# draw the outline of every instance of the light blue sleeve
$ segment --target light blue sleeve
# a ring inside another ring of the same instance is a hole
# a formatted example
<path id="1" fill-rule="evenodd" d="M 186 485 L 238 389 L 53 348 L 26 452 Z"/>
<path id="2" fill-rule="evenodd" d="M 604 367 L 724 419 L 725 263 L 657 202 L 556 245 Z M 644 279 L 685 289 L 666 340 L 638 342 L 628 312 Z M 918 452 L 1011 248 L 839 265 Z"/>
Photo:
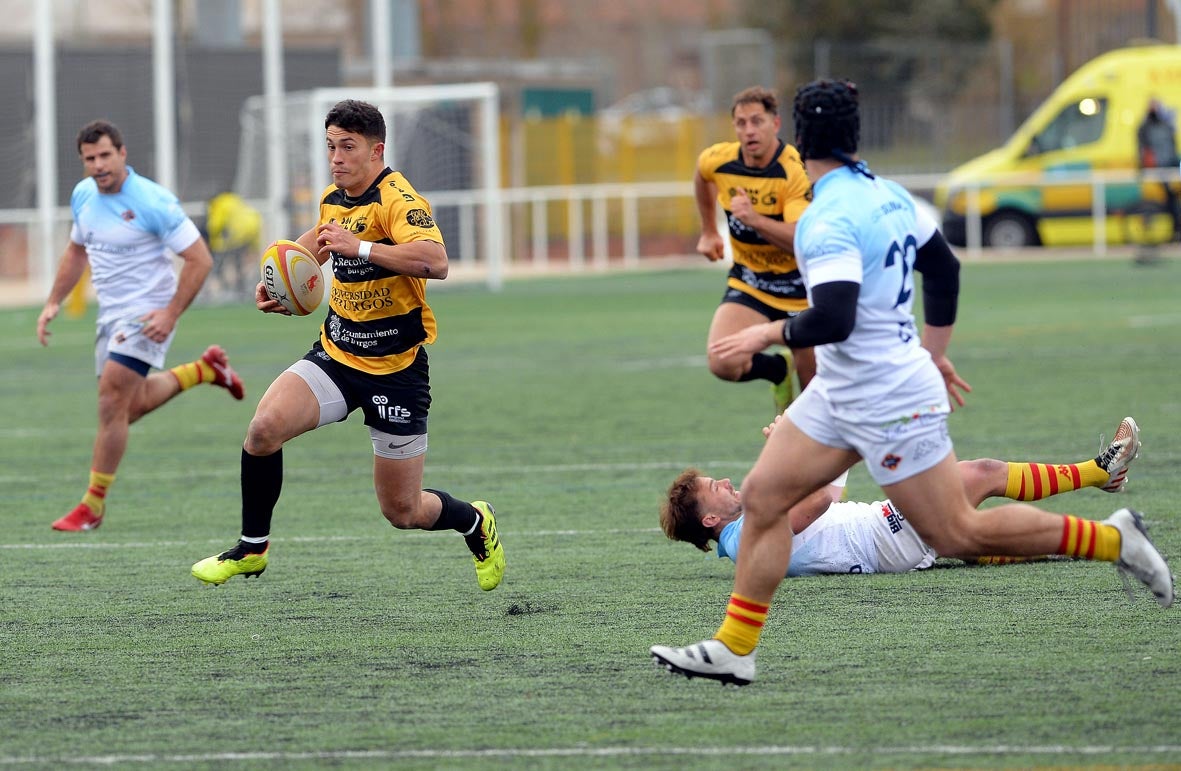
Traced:
<path id="1" fill-rule="evenodd" d="M 70 240 L 75 244 L 83 245 L 85 236 L 78 222 L 82 207 L 92 194 L 86 183 L 90 181 L 93 187 L 93 181 L 88 178 L 77 183 L 72 192 L 70 202 L 72 217 Z"/>
<path id="2" fill-rule="evenodd" d="M 133 195 L 137 200 L 137 207 L 143 214 L 145 221 L 143 226 L 176 253 L 192 245 L 200 235 L 199 231 L 185 212 L 176 196 L 162 186 L 140 176 Z"/>
<path id="3" fill-rule="evenodd" d="M 727 558 L 736 563 L 737 558 L 743 517 L 740 517 L 724 527 L 718 539 L 718 543 L 717 550 L 719 558 Z"/>
<path id="4" fill-rule="evenodd" d="M 809 286 L 838 281 L 863 282 L 861 252 L 856 235 L 856 228 L 842 210 L 830 208 L 824 217 L 814 217 L 809 219 L 804 235 L 797 234 L 797 255 L 805 262 Z"/>

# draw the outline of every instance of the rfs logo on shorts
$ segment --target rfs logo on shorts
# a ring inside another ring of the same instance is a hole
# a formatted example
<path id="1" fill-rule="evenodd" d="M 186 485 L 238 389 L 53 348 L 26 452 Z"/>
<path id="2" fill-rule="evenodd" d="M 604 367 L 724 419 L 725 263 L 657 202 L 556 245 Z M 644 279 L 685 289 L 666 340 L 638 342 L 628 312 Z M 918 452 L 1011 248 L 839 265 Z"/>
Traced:
<path id="1" fill-rule="evenodd" d="M 408 423 L 411 416 L 411 411 L 399 405 L 388 406 L 388 398 L 383 395 L 375 395 L 372 398 L 372 403 L 378 407 L 378 413 L 381 418 L 388 421 L 401 424 Z"/>

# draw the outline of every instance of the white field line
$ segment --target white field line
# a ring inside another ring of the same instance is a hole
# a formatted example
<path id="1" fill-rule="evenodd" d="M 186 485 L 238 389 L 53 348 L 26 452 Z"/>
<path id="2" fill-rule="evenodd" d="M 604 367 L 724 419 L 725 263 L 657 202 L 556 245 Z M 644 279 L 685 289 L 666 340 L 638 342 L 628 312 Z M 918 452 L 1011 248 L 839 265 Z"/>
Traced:
<path id="1" fill-rule="evenodd" d="M 1131 328 L 1152 328 L 1181 325 L 1181 314 L 1164 314 L 1162 315 L 1150 315 L 1132 316 L 1127 319 L 1127 325 Z"/>
<path id="2" fill-rule="evenodd" d="M 736 468 L 749 469 L 754 461 L 753 457 L 744 461 L 726 460 L 665 461 L 639 462 L 594 462 L 567 464 L 514 465 L 506 466 L 431 464 L 428 460 L 426 473 L 471 475 L 506 474 L 558 474 L 580 472 L 622 472 L 650 470 L 681 470 L 691 465 L 706 468 Z M 236 463 L 219 464 L 214 468 L 186 469 L 187 473 L 204 478 L 238 478 L 241 472 Z M 136 479 L 142 482 L 157 480 L 174 480 L 178 473 L 176 469 L 160 469 L 155 471 L 144 469 L 136 472 Z M 0 484 L 27 484 L 31 481 L 27 475 L 14 476 L 0 476 Z M 300 467 L 292 465 L 287 467 L 287 472 L 293 475 L 298 474 Z M 4 438 L 4 432 L 0 430 L 0 438 Z"/>
<path id="3" fill-rule="evenodd" d="M 1067 757 L 1108 757 L 1114 759 L 1135 755 L 1181 756 L 1181 745 L 1111 746 L 1017 745 L 923 745 L 897 747 L 797 746 L 771 746 L 701 747 L 622 747 L 529 749 L 437 750 L 355 750 L 292 752 L 230 752 L 183 754 L 139 754 L 80 756 L 0 756 L 0 765 L 49 764 L 119 765 L 130 764 L 179 764 L 266 761 L 303 761 L 447 759 L 504 759 L 557 757 L 586 758 L 686 756 L 691 757 L 723 757 L 739 755 L 761 757 L 788 756 L 851 756 L 912 755 L 936 757 L 943 756 L 1009 756 L 1032 755 Z"/>
<path id="4" fill-rule="evenodd" d="M 0 544 L 0 550 L 85 549 L 110 550 L 173 547 L 189 547 L 212 544 L 225 544 L 225 538 L 199 541 L 178 540 L 145 542 L 111 542 L 65 541 L 46 543 L 24 543 Z M 597 530 L 545 530 L 515 531 L 501 527 L 502 531 L 514 539 L 540 537 L 598 537 L 606 535 L 631 535 L 662 532 L 659 528 L 616 528 Z M 275 543 L 312 543 L 365 541 L 372 542 L 373 536 L 338 536 L 302 536 L 270 539 Z M 445 537 L 452 531 L 435 532 L 420 531 L 398 531 L 397 539 Z M 69 538 L 78 536 L 63 536 Z"/>

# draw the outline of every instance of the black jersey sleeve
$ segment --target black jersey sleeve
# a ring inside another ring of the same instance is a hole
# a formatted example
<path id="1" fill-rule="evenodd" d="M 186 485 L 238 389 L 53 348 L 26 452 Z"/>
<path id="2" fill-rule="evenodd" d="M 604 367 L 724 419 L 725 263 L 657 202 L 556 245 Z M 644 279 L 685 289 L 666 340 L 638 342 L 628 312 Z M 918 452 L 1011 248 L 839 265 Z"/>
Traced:
<path id="1" fill-rule="evenodd" d="M 914 266 L 915 271 L 921 273 L 923 277 L 922 286 L 925 322 L 933 326 L 949 326 L 955 323 L 958 301 L 960 264 L 948 245 L 941 232 L 936 230 L 930 239 L 918 249 Z"/>
<path id="2" fill-rule="evenodd" d="M 855 324 L 857 303 L 861 284 L 851 281 L 834 281 L 817 285 L 811 289 L 811 306 L 785 323 L 785 341 L 790 347 L 801 348 L 843 341 L 852 333 Z"/>

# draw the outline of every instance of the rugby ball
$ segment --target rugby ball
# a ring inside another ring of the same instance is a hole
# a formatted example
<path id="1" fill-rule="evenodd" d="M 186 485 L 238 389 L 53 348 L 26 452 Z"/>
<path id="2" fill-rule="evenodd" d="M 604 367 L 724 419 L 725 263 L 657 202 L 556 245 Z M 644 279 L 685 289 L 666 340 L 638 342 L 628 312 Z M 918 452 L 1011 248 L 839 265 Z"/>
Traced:
<path id="1" fill-rule="evenodd" d="M 268 297 L 279 303 L 292 315 L 305 316 L 315 311 L 322 301 L 324 293 L 324 277 L 320 265 L 314 256 L 301 245 L 291 240 L 277 240 L 268 246 L 262 256 L 260 263 L 262 284 Z"/>

